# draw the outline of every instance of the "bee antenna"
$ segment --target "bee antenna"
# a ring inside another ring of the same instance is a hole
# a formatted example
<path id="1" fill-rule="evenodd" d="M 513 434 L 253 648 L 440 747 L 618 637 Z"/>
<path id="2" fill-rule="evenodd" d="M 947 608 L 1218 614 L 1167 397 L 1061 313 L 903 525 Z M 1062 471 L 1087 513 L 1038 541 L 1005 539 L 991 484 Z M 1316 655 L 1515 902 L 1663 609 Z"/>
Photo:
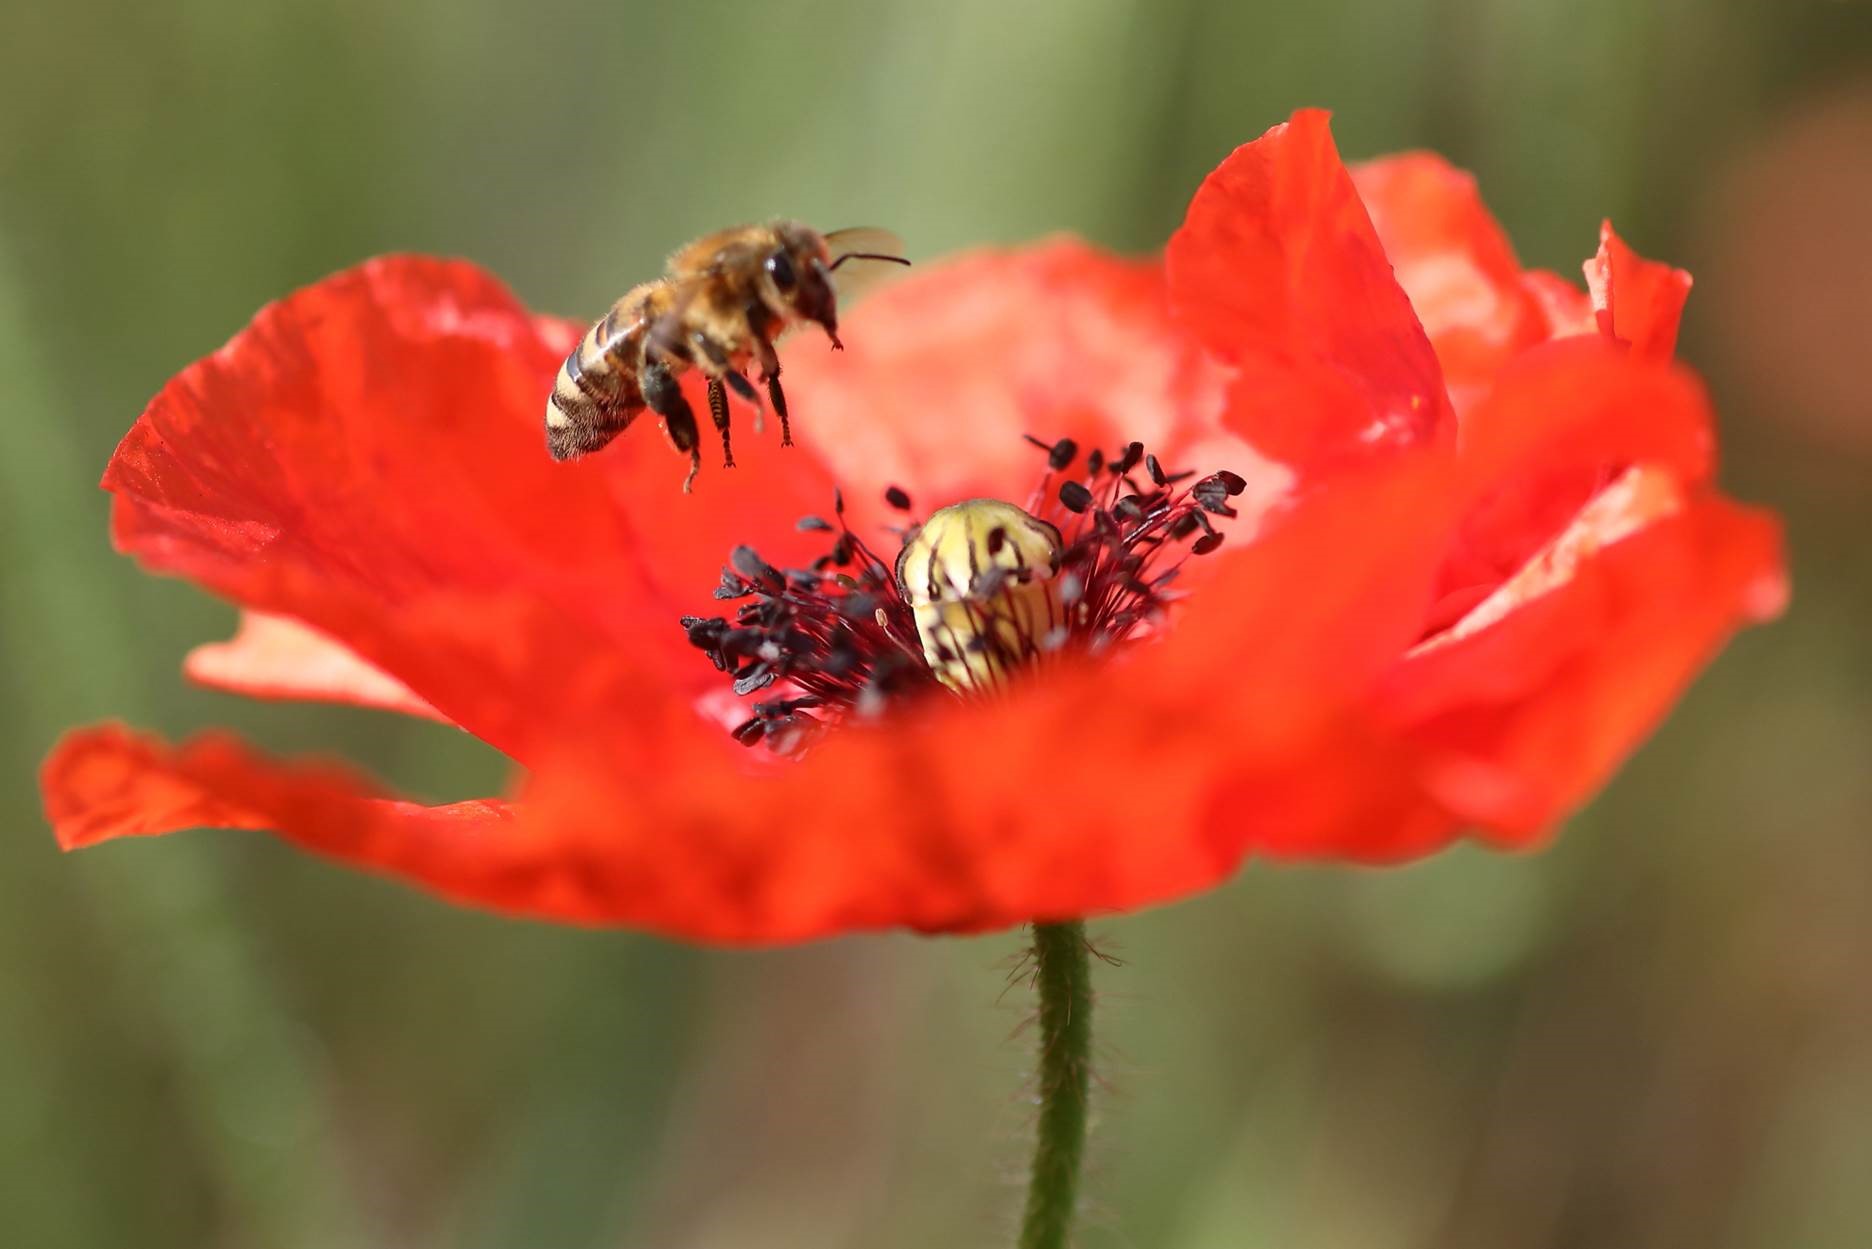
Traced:
<path id="1" fill-rule="evenodd" d="M 847 260 L 860 259 L 884 261 L 908 266 L 912 263 L 906 258 L 889 254 L 858 252 L 850 252 L 839 255 L 828 267 L 828 271 L 834 271 Z"/>

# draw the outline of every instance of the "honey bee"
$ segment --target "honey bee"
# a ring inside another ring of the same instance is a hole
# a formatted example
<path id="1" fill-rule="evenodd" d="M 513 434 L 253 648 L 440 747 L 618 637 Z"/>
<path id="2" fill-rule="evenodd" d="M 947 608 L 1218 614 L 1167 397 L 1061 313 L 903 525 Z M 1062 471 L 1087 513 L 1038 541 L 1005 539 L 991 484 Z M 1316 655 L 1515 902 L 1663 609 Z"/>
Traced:
<path id="1" fill-rule="evenodd" d="M 838 349 L 838 295 L 851 295 L 847 274 L 909 264 L 895 235 L 866 227 L 823 234 L 794 221 L 730 228 L 698 239 L 671 255 L 662 278 L 632 288 L 589 330 L 565 360 L 545 409 L 547 450 L 557 461 L 574 458 L 606 447 L 647 409 L 660 415 L 671 445 L 691 458 L 683 492 L 689 492 L 700 467 L 699 432 L 693 411 L 680 390 L 679 377 L 693 367 L 706 375 L 709 416 L 722 441 L 725 467 L 733 467 L 727 392 L 731 389 L 759 411 L 763 401 L 743 370 L 756 363 L 782 430 L 782 446 L 792 443 L 775 340 L 802 321 L 818 324 Z"/>

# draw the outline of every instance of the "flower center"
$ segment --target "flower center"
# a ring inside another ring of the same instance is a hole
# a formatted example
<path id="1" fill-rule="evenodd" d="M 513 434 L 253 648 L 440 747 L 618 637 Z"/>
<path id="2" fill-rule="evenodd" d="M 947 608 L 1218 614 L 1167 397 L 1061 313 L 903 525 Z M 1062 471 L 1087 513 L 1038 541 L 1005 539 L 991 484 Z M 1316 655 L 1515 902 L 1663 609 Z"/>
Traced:
<path id="1" fill-rule="evenodd" d="M 1110 457 L 1095 449 L 1082 459 L 1071 439 L 1050 444 L 1029 438 L 1047 453 L 1047 468 L 1025 509 L 997 499 L 972 499 L 947 506 L 903 530 L 898 557 L 889 565 L 846 524 L 843 498 L 835 493 L 835 524 L 814 516 L 799 522 L 803 530 L 838 534 L 831 548 L 808 568 L 780 570 L 746 546 L 735 548 L 714 597 L 740 603 L 731 616 L 682 618 L 689 640 L 728 675 L 738 696 L 773 690 L 732 733 L 736 740 L 795 756 L 845 716 L 873 717 L 902 702 L 926 695 L 977 696 L 996 690 L 1055 654 L 1075 649 L 1093 654 L 1147 635 L 1176 597 L 1169 589 L 1185 557 L 1213 552 L 1224 539 L 1209 517 L 1235 517 L 1229 502 L 1246 484 L 1235 473 L 1169 473 L 1135 441 Z M 909 514 L 910 498 L 894 486 L 884 495 L 890 506 Z"/>
<path id="2" fill-rule="evenodd" d="M 1065 548 L 1058 528 L 1007 502 L 977 498 L 945 507 L 930 516 L 905 542 L 896 562 L 896 582 L 910 605 L 925 660 L 939 682 L 958 693 L 999 684 L 1040 651 L 1058 648 L 1068 636 L 1067 615 L 1056 581 Z"/>

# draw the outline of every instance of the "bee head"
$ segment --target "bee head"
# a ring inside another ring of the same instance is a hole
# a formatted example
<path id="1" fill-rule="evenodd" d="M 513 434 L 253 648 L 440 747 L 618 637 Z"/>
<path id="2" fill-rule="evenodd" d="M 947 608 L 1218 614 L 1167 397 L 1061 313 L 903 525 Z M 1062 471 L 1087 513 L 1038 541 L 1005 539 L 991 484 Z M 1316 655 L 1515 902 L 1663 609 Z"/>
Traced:
<path id="1" fill-rule="evenodd" d="M 764 260 L 765 279 L 776 311 L 818 324 L 837 342 L 837 310 L 826 241 L 815 231 L 794 223 L 781 223 L 774 228 L 776 245 Z"/>

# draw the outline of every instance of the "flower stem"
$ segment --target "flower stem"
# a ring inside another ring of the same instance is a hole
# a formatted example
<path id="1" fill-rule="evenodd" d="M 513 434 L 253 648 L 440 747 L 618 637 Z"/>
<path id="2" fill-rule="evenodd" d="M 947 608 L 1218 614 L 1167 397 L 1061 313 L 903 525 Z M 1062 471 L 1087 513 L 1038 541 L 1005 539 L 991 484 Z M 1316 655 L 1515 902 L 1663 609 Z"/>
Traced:
<path id="1" fill-rule="evenodd" d="M 1091 981 L 1089 950 L 1082 921 L 1035 925 L 1033 931 L 1034 980 L 1039 999 L 1040 1065 L 1039 1070 L 1039 1122 L 1019 1249 L 1065 1249 L 1076 1209 L 1080 1170 L 1086 1135 L 1090 1067 Z"/>

